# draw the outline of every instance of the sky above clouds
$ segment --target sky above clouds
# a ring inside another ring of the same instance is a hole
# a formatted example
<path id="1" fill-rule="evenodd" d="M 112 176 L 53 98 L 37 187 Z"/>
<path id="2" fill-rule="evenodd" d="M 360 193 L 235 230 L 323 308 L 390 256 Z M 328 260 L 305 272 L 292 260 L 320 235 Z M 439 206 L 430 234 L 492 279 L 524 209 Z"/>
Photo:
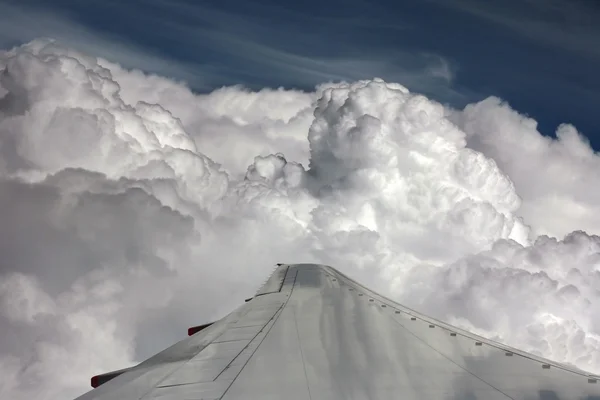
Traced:
<path id="1" fill-rule="evenodd" d="M 367 79 L 377 76 L 389 81 L 403 82 L 408 88 L 459 108 L 492 95 L 508 101 L 512 106 L 535 119 L 544 135 L 552 137 L 560 123 L 572 123 L 591 140 L 595 149 L 600 148 L 600 139 L 594 115 L 600 104 L 595 93 L 600 89 L 598 40 L 600 36 L 600 6 L 593 0 L 496 0 L 492 1 L 462 0 L 455 1 L 431 0 L 386 1 L 368 2 L 360 0 L 323 2 L 310 0 L 295 4 L 269 0 L 246 2 L 235 1 L 93 0 L 82 3 L 74 0 L 3 0 L 0 4 L 0 45 L 5 48 L 24 43 L 41 36 L 52 36 L 74 48 L 107 58 L 127 67 L 138 68 L 187 82 L 195 90 L 205 93 L 224 85 L 243 84 L 253 89 L 285 87 L 312 91 L 316 85 L 328 81 Z"/>
<path id="2" fill-rule="evenodd" d="M 37 2 L 0 2 L 0 161 L 0 373 L 0 398 L 70 399 L 86 391 L 91 375 L 132 365 L 181 339 L 189 326 L 220 318 L 253 294 L 277 262 L 317 262 L 329 264 L 406 305 L 496 340 L 600 374 L 600 217 L 600 157 L 594 152 L 595 68 L 595 9 L 585 2 L 508 2 L 500 9 L 491 2 L 406 2 L 401 10 L 384 3 L 375 6 L 357 2 L 298 10 L 268 3 L 154 2 L 142 2 Z"/>

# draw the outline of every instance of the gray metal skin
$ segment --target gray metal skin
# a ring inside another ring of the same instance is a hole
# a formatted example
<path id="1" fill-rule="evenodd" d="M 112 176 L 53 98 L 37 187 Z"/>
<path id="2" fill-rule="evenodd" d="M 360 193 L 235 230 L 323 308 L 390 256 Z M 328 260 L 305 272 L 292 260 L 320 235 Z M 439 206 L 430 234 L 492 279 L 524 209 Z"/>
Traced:
<path id="1" fill-rule="evenodd" d="M 220 321 L 167 349 L 112 380 L 78 398 L 82 400 L 120 399 L 259 400 L 280 399 L 290 400 L 407 399 L 489 400 L 504 399 L 575 399 L 600 400 L 600 381 L 588 374 L 491 341 L 420 314 L 375 293 L 328 266 L 308 264 L 279 265 L 253 299 Z"/>

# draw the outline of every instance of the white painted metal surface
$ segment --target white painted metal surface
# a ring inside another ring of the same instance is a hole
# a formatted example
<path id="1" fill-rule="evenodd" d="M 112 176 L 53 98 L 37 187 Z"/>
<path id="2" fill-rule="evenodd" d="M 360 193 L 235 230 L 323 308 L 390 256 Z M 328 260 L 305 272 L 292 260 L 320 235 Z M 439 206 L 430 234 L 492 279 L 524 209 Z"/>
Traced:
<path id="1" fill-rule="evenodd" d="M 78 399 L 188 399 L 259 400 L 278 399 L 292 400 L 383 399 L 487 399 L 541 399 L 546 400 L 569 399 L 600 400 L 600 382 L 584 373 L 490 341 L 419 314 L 374 293 L 329 267 L 314 265 L 284 265 L 277 268 L 255 298 L 230 315 L 201 332 L 175 345 L 111 381 L 83 395 Z"/>

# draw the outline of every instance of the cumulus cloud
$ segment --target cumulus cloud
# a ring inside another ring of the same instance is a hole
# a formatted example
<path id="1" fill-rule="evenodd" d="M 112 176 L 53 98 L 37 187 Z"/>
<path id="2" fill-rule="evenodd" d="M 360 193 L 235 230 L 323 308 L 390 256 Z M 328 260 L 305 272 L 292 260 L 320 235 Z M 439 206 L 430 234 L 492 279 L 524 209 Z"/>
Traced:
<path id="1" fill-rule="evenodd" d="M 589 141 L 570 124 L 562 124 L 556 131 L 556 139 L 543 136 L 537 131 L 537 121 L 520 114 L 498 98 L 491 97 L 479 103 L 468 105 L 464 110 L 452 116 L 453 121 L 467 134 L 467 145 L 493 159 L 510 178 L 522 200 L 522 205 L 517 214 L 524 216 L 535 232 L 560 238 L 575 230 L 582 230 L 591 234 L 600 234 L 600 216 L 597 211 L 600 198 L 600 191 L 593 189 L 600 186 L 600 176 L 591 172 L 600 168 L 600 157 L 590 146 Z"/>
<path id="2" fill-rule="evenodd" d="M 145 75 L 47 41 L 36 41 L 0 54 L 0 252 L 0 370 L 6 378 L 0 392 L 6 398 L 71 398 L 83 392 L 93 374 L 134 364 L 180 339 L 189 325 L 222 317 L 255 291 L 277 262 L 323 262 L 334 266 L 403 303 L 507 343 L 591 371 L 600 372 L 600 361 L 593 355 L 599 348 L 597 269 L 600 242 L 593 219 L 570 221 L 579 209 L 594 212 L 593 193 L 586 193 L 577 182 L 593 183 L 597 156 L 572 126 L 559 128 L 558 139 L 541 138 L 534 123 L 493 98 L 457 112 L 397 84 L 377 80 L 321 85 L 312 93 L 279 89 L 253 92 L 240 87 L 223 88 L 207 95 L 195 95 L 186 86 L 161 77 Z M 558 197 L 569 207 L 559 207 L 547 200 Z M 556 165 L 556 174 L 548 179 L 548 167 Z"/>

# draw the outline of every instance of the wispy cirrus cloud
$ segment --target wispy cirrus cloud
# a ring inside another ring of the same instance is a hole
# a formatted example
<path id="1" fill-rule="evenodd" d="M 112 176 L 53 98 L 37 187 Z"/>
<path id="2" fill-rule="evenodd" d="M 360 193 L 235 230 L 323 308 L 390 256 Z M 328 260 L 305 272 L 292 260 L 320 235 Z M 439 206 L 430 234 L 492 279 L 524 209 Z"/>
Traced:
<path id="1" fill-rule="evenodd" d="M 41 37 L 52 37 L 72 48 L 116 62 L 126 67 L 139 69 L 184 81 L 196 90 L 205 91 L 224 85 L 241 84 L 253 87 L 282 85 L 310 89 L 325 81 L 352 81 L 377 77 L 402 82 L 412 90 L 436 95 L 445 100 L 462 98 L 462 94 L 452 88 L 456 67 L 453 62 L 440 55 L 425 51 L 409 51 L 372 46 L 339 35 L 335 30 L 341 25 L 354 27 L 357 32 L 374 28 L 400 31 L 404 29 L 402 23 L 395 25 L 367 18 L 359 23 L 345 17 L 317 18 L 299 16 L 298 25 L 279 29 L 278 24 L 268 25 L 258 16 L 248 16 L 240 12 L 219 10 L 203 3 L 191 5 L 180 2 L 166 2 L 155 0 L 142 5 L 134 3 L 90 2 L 108 13 L 128 13 L 136 16 L 131 22 L 141 33 L 152 26 L 152 40 L 145 42 L 113 32 L 93 28 L 80 22 L 70 13 L 38 6 L 0 5 L 0 46 L 6 48 Z M 174 48 L 182 46 L 188 50 L 179 54 Z M 175 43 L 176 45 L 162 47 L 154 43 Z M 273 12 L 286 12 L 282 9 Z"/>
<path id="2" fill-rule="evenodd" d="M 4 49 L 25 43 L 37 38 L 44 37 L 55 39 L 71 48 L 108 60 L 114 60 L 129 68 L 139 69 L 180 80 L 186 81 L 190 84 L 201 88 L 208 85 L 216 74 L 207 70 L 198 71 L 197 65 L 179 60 L 170 60 L 160 53 L 144 47 L 127 39 L 109 33 L 96 31 L 58 12 L 43 8 L 18 6 L 0 3 L 0 47 Z"/>
<path id="3" fill-rule="evenodd" d="M 521 37 L 553 47 L 558 47 L 569 52 L 588 57 L 600 58 L 600 33 L 597 28 L 600 17 L 600 7 L 597 3 L 577 0 L 532 0 L 520 1 L 510 0 L 501 2 L 470 0 L 443 1 L 439 0 L 426 0 L 439 5 L 458 10 L 486 20 L 513 31 Z"/>

